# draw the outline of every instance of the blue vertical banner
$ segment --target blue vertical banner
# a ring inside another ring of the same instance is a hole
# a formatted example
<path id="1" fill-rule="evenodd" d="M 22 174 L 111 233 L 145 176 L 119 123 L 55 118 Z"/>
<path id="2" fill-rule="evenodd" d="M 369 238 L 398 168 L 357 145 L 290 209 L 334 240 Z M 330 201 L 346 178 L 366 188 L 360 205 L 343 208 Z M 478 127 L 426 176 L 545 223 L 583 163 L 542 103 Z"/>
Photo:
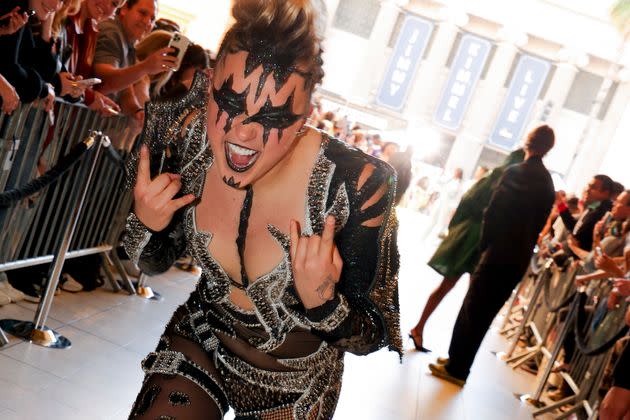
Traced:
<path id="1" fill-rule="evenodd" d="M 394 50 L 378 92 L 376 99 L 377 104 L 400 112 L 405 104 L 417 69 L 429 41 L 435 25 L 427 20 L 414 16 L 408 15 L 403 24 Z"/>
<path id="2" fill-rule="evenodd" d="M 530 115 L 544 85 L 551 67 L 550 62 L 527 55 L 522 55 L 518 63 L 502 108 L 489 139 L 489 143 L 509 151 L 515 149 L 519 143 L 524 130 L 530 119 Z"/>
<path id="3" fill-rule="evenodd" d="M 461 125 L 476 87 L 488 58 L 491 48 L 491 43 L 485 39 L 467 34 L 462 37 L 455 57 L 452 63 L 450 74 L 434 115 L 434 123 L 449 130 L 457 130 Z"/>

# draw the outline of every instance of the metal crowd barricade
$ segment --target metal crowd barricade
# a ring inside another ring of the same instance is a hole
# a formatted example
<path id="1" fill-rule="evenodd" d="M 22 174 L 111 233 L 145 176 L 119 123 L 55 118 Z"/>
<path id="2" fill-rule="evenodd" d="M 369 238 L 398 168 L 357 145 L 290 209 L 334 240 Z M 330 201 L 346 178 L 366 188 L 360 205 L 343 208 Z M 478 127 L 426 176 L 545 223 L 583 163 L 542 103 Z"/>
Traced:
<path id="1" fill-rule="evenodd" d="M 528 309 L 528 304 L 532 299 L 532 295 L 535 290 L 536 282 L 540 269 L 536 270 L 530 266 L 522 280 L 519 284 L 513 291 L 509 300 L 502 314 L 503 318 L 499 332 L 507 338 L 511 338 L 516 334 L 521 334 L 518 328 L 522 325 L 523 317 Z"/>
<path id="2" fill-rule="evenodd" d="M 549 367 L 556 359 L 562 346 L 567 344 L 566 340 L 576 340 L 576 349 L 569 361 L 569 370 L 559 372 L 570 388 L 573 395 L 569 395 L 559 401 L 536 410 L 533 415 L 537 417 L 563 408 L 563 411 L 553 418 L 563 419 L 582 411 L 588 417 L 592 417 L 601 398 L 600 391 L 607 375 L 610 375 L 612 369 L 608 369 L 617 344 L 629 341 L 628 331 L 624 318 L 628 306 L 627 302 L 612 309 L 607 308 L 607 300 L 611 287 L 605 283 L 595 281 L 593 287 L 581 291 L 574 298 L 566 321 L 567 327 L 562 330 L 547 368 L 539 381 L 534 399 L 539 401 L 548 384 L 550 371 Z M 576 337 L 566 337 L 570 330 Z"/>
<path id="3" fill-rule="evenodd" d="M 45 112 L 31 105 L 23 105 L 12 116 L 0 115 L 0 191 L 18 189 L 39 176 L 43 166 L 52 166 L 71 155 L 80 142 L 91 139 L 98 144 L 55 182 L 38 193 L 8 207 L 0 207 L 0 272 L 52 262 L 46 291 L 42 297 L 34 322 L 19 325 L 17 329 L 25 330 L 24 337 L 48 346 L 59 345 L 60 339 L 52 337 L 44 326 L 51 305 L 63 260 L 88 255 L 100 254 L 106 262 L 103 266 L 107 278 L 114 292 L 121 289 L 109 267 L 114 266 L 129 293 L 135 293 L 135 288 L 123 269 L 115 251 L 131 202 L 131 196 L 123 189 L 124 175 L 123 160 L 131 149 L 135 135 L 129 128 L 129 120 L 119 117 L 102 117 L 82 106 L 58 102 L 56 106 L 56 124 L 51 128 Z M 45 332 L 41 338 L 28 331 L 32 328 Z M 7 331 L 7 322 L 0 321 Z M 109 139 L 114 143 L 107 148 Z"/>
<path id="4" fill-rule="evenodd" d="M 630 335 L 622 336 L 628 332 L 624 319 L 627 303 L 611 310 L 605 307 L 611 287 L 607 280 L 591 282 L 588 287 L 576 289 L 575 278 L 580 269 L 578 264 L 572 262 L 563 267 L 556 266 L 552 259 L 547 259 L 538 275 L 526 275 L 521 284 L 514 292 L 507 306 L 507 312 L 500 332 L 507 336 L 513 336 L 504 359 L 513 369 L 532 359 L 541 359 L 536 387 L 532 394 L 516 395 L 537 408 L 533 413 L 534 417 L 562 410 L 552 418 L 562 419 L 581 412 L 587 417 L 594 418 L 601 397 L 600 390 L 605 381 L 607 369 L 614 351 L 613 345 L 620 340 L 630 340 Z M 543 398 L 544 391 L 548 389 L 554 368 L 563 368 L 558 360 L 564 348 L 568 370 L 557 369 L 560 376 L 573 393 L 556 402 L 546 403 Z M 575 352 L 567 358 L 566 348 L 575 342 Z"/>
<path id="5" fill-rule="evenodd" d="M 506 362 L 514 368 L 518 367 L 542 353 L 546 357 L 551 357 L 551 351 L 548 347 L 548 336 L 560 310 L 566 307 L 575 292 L 574 279 L 577 272 L 577 264 L 570 264 L 567 268 L 559 269 L 552 260 L 548 259 L 536 278 L 535 286 L 531 288 L 531 295 L 521 321 L 517 326 L 505 358 Z M 518 345 L 523 339 L 526 343 L 525 347 L 517 352 Z"/>

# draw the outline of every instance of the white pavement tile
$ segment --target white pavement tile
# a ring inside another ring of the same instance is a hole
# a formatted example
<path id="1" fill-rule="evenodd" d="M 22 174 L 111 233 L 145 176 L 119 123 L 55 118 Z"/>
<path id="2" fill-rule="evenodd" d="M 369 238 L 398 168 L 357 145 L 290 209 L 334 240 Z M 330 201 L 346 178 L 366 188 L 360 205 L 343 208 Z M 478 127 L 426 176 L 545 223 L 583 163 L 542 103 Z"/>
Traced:
<path id="1" fill-rule="evenodd" d="M 72 343 L 72 347 L 68 349 L 49 349 L 30 343 L 24 342 L 2 352 L 4 355 L 50 373 L 59 377 L 64 378 L 71 376 L 84 366 L 93 362 L 96 357 L 106 355 L 120 348 L 119 346 L 93 335 L 69 326 L 65 326 L 56 331 L 68 338 Z"/>

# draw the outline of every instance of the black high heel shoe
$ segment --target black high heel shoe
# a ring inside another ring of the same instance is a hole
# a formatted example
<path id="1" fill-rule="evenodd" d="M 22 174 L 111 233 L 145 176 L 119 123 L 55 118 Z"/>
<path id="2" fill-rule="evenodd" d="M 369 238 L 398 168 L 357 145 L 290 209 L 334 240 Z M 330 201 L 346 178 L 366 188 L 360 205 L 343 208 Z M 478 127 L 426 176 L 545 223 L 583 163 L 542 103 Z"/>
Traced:
<path id="1" fill-rule="evenodd" d="M 408 336 L 412 341 L 416 350 L 420 352 L 426 353 L 430 353 L 431 351 L 431 350 L 424 347 L 420 345 L 420 347 L 417 343 L 414 336 L 410 333 L 409 332 Z"/>

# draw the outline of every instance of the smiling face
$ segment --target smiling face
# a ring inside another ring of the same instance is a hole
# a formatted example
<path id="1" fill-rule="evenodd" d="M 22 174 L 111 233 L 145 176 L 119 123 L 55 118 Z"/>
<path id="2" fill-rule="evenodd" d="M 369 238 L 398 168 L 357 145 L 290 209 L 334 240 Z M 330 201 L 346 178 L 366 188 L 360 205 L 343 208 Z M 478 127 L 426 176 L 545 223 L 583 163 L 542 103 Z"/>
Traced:
<path id="1" fill-rule="evenodd" d="M 140 0 L 130 7 L 127 3 L 122 7 L 119 13 L 120 20 L 125 31 L 126 35 L 130 42 L 134 42 L 142 40 L 151 30 L 155 22 L 157 9 L 155 0 Z"/>
<path id="2" fill-rule="evenodd" d="M 242 51 L 228 54 L 217 63 L 211 88 L 208 110 L 208 138 L 215 157 L 215 164 L 224 182 L 235 188 L 245 188 L 260 179 L 277 165 L 291 149 L 296 139 L 296 135 L 303 125 L 309 109 L 310 91 L 307 87 L 307 77 L 297 69 L 276 67 L 272 70 L 269 66 L 263 65 L 248 57 L 249 53 Z"/>
<path id="3" fill-rule="evenodd" d="M 83 4 L 87 11 L 87 14 L 89 18 L 99 22 L 106 20 L 112 17 L 115 11 L 120 7 L 124 0 L 85 0 Z"/>
<path id="4" fill-rule="evenodd" d="M 583 192 L 582 198 L 584 202 L 588 205 L 594 202 L 599 201 L 606 200 L 610 198 L 610 191 L 604 190 L 603 183 L 600 179 L 593 178 Z"/>
<path id="5" fill-rule="evenodd" d="M 32 9 L 39 20 L 43 21 L 47 20 L 55 13 L 60 9 L 64 2 L 60 0 L 30 0 L 29 5 L 30 9 Z"/>

